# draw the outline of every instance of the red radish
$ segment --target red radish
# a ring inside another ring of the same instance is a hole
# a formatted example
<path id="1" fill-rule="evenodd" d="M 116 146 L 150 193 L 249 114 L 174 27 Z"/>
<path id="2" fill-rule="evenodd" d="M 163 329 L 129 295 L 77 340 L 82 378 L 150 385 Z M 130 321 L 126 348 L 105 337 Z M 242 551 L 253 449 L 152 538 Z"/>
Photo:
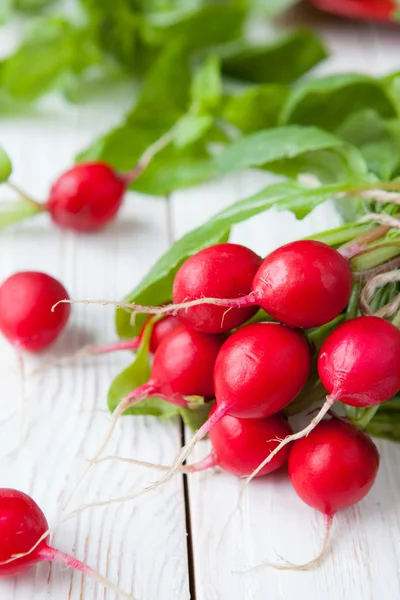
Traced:
<path id="1" fill-rule="evenodd" d="M 364 498 L 371 488 L 375 480 L 379 465 L 379 456 L 376 446 L 366 434 L 349 423 L 334 418 L 329 420 L 321 422 L 308 436 L 294 442 L 289 457 L 289 475 L 293 486 L 297 493 L 304 502 L 322 513 L 331 519 L 337 511 L 350 507 Z"/>
<path id="2" fill-rule="evenodd" d="M 386 401 L 396 394 L 400 388 L 400 332 L 395 326 L 379 317 L 371 316 L 365 316 L 348 321 L 336 328 L 327 338 L 321 348 L 318 360 L 318 372 L 324 387 L 328 390 L 329 394 L 344 403 L 355 407 L 371 407 Z"/>
<path id="3" fill-rule="evenodd" d="M 229 243 L 225 243 L 212 246 L 197 253 L 185 261 L 175 276 L 173 287 L 173 302 L 177 304 L 206 297 L 219 298 L 247 296 L 250 292 L 253 279 L 262 262 L 261 258 L 251 250 L 241 245 Z M 251 318 L 257 311 L 257 306 L 250 306 L 246 308 L 234 308 L 230 310 L 207 304 L 202 304 L 178 313 L 181 320 L 195 329 L 207 333 L 216 333 L 225 332 L 235 328 Z"/>
<path id="4" fill-rule="evenodd" d="M 41 561 L 56 561 L 81 572 L 109 588 L 119 595 L 131 600 L 132 597 L 80 561 L 48 545 L 49 535 L 49 527 L 45 516 L 34 500 L 24 493 L 13 489 L 0 488 L 0 577 L 12 577 L 23 573 Z"/>
<path id="5" fill-rule="evenodd" d="M 243 327 L 230 336 L 221 349 L 216 362 L 214 374 L 215 390 L 219 414 L 228 414 L 240 418 L 260 419 L 280 411 L 296 397 L 307 381 L 310 370 L 311 353 L 305 338 L 299 333 L 277 323 L 258 323 Z"/>
<path id="6" fill-rule="evenodd" d="M 90 162 L 76 165 L 61 175 L 52 187 L 46 207 L 50 214 L 53 221 L 63 228 L 71 229 L 82 232 L 95 231 L 102 228 L 115 217 L 122 203 L 126 187 L 126 181 L 106 164 L 99 162 Z"/>
<path id="7" fill-rule="evenodd" d="M 16 348 L 38 353 L 55 341 L 67 323 L 70 313 L 70 304 L 62 303 L 58 312 L 52 312 L 52 306 L 59 301 L 69 297 L 67 291 L 61 283 L 45 273 L 30 271 L 16 273 L 7 279 L 0 287 L 0 331 Z"/>
<path id="8" fill-rule="evenodd" d="M 280 411 L 296 397 L 307 381 L 311 364 L 311 354 L 308 344 L 301 334 L 282 325 L 274 323 L 258 323 L 245 326 L 239 329 L 229 337 L 222 347 L 216 360 L 214 372 L 214 382 L 216 398 L 216 408 L 206 421 L 195 434 L 187 445 L 183 447 L 170 469 L 163 477 L 140 492 L 119 501 L 126 501 L 148 492 L 168 481 L 178 472 L 196 444 L 224 417 L 228 415 L 243 419 L 261 419 Z M 277 452 L 276 447 L 268 456 L 275 456 Z M 167 338 L 160 346 L 159 351 L 167 342 Z M 101 502 L 89 506 L 105 504 Z M 285 441 L 292 436 L 286 436 Z"/>
<path id="9" fill-rule="evenodd" d="M 299 432 L 285 438 L 273 452 L 269 454 L 248 479 L 247 483 L 288 443 L 308 436 L 336 401 L 358 407 L 372 407 L 388 400 L 400 390 L 400 332 L 395 326 L 379 317 L 367 316 L 352 319 L 338 326 L 326 339 L 321 348 L 318 360 L 318 371 L 322 382 L 329 393 L 324 404 L 308 426 Z"/>
<path id="10" fill-rule="evenodd" d="M 133 304 L 120 306 L 128 306 L 136 312 L 155 314 L 173 314 L 186 315 L 182 310 L 190 311 L 208 308 L 208 319 L 214 324 L 214 313 L 218 315 L 218 323 L 223 309 L 240 309 L 252 307 L 261 307 L 273 318 L 291 327 L 304 328 L 316 327 L 327 323 L 340 314 L 348 302 L 352 288 L 352 273 L 348 262 L 339 252 L 327 245 L 317 241 L 305 240 L 290 243 L 279 248 L 266 257 L 255 274 L 250 290 L 247 294 L 244 290 L 234 298 L 223 299 L 212 290 L 210 282 L 215 275 L 212 266 L 202 265 L 201 252 L 187 260 L 199 263 L 193 274 L 189 268 L 186 287 L 190 290 L 192 279 L 196 280 L 203 267 L 205 271 L 204 279 L 196 294 L 200 299 L 185 302 L 184 294 L 174 294 L 174 301 L 181 301 L 166 307 L 147 307 Z M 186 262 L 182 268 L 175 288 L 181 289 Z M 199 326 L 195 321 L 196 313 L 192 313 L 191 325 L 197 328 L 202 325 L 203 319 L 199 318 Z M 210 255 L 216 261 L 218 245 L 209 249 Z M 235 272 L 234 266 L 227 276 L 232 277 Z M 228 323 L 227 319 L 230 313 L 226 311 L 224 323 Z M 206 298 L 209 289 L 215 294 Z"/>
<path id="11" fill-rule="evenodd" d="M 188 397 L 199 396 L 210 398 L 214 397 L 214 389 L 213 372 L 216 359 L 225 338 L 221 336 L 213 336 L 197 332 L 181 324 L 169 333 L 161 342 L 154 355 L 150 380 L 146 383 L 133 391 L 120 401 L 113 414 L 112 422 L 108 434 L 96 454 L 65 502 L 68 503 L 88 471 L 103 451 L 112 435 L 117 422 L 124 412 L 136 404 L 149 397 L 158 397 L 178 406 L 188 407 Z"/>
<path id="12" fill-rule="evenodd" d="M 325 516 L 326 529 L 321 551 L 314 559 L 304 564 L 298 565 L 286 561 L 278 564 L 266 562 L 258 566 L 268 566 L 281 570 L 310 570 L 319 566 L 325 556 L 328 546 L 333 517 L 339 511 L 354 505 L 363 499 L 369 492 L 376 478 L 379 466 L 379 454 L 375 445 L 367 435 L 348 422 L 334 418 L 320 422 L 308 435 L 294 442 L 289 454 L 288 471 L 291 482 L 297 494 L 305 503 L 319 511 Z"/>

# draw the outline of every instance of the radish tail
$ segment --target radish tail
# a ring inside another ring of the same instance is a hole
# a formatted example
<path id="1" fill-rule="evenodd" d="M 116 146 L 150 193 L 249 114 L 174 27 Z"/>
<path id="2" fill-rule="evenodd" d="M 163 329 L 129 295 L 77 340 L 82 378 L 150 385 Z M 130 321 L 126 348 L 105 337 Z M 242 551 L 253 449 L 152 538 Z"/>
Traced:
<path id="1" fill-rule="evenodd" d="M 278 445 L 253 472 L 244 482 L 240 495 L 241 498 L 246 486 L 250 483 L 250 482 L 261 470 L 265 465 L 269 463 L 276 454 L 285 446 L 289 443 L 307 436 L 318 424 L 328 412 L 331 408 L 335 401 L 339 398 L 339 394 L 334 393 L 333 395 L 327 396 L 326 400 L 316 416 L 312 420 L 308 426 L 296 433 L 288 436 L 281 441 Z"/>
<path id="2" fill-rule="evenodd" d="M 62 508 L 65 510 L 69 504 L 82 482 L 92 467 L 105 449 L 108 443 L 111 438 L 117 423 L 122 414 L 127 410 L 144 399 L 157 393 L 157 388 L 154 383 L 154 382 L 150 381 L 133 391 L 124 398 L 123 398 L 114 411 L 112 415 L 112 421 L 107 434 L 95 455 L 90 461 L 83 473 L 67 497 Z"/>
<path id="3" fill-rule="evenodd" d="M 117 342 L 103 346 L 88 346 L 86 349 L 86 354 L 91 355 L 95 355 L 109 353 L 118 351 L 129 350 L 137 350 L 140 345 L 140 340 L 138 336 L 134 338 L 126 341 L 121 342 Z"/>
<path id="4" fill-rule="evenodd" d="M 122 457 L 114 455 L 110 455 L 101 459 L 95 460 L 96 464 L 112 460 L 153 469 L 163 471 L 169 471 L 170 466 L 158 464 L 126 457 Z M 218 464 L 214 455 L 211 453 L 203 459 L 191 465 L 183 465 L 179 468 L 179 472 L 184 473 L 191 473 L 203 471 L 214 467 Z"/>
<path id="5" fill-rule="evenodd" d="M 321 564 L 326 556 L 329 546 L 333 521 L 333 517 L 331 516 L 325 515 L 325 533 L 321 549 L 318 555 L 310 561 L 306 563 L 298 565 L 290 562 L 280 556 L 278 557 L 284 562 L 280 563 L 276 563 L 264 562 L 252 568 L 245 571 L 235 571 L 235 573 L 245 574 L 264 567 L 270 567 L 277 570 L 288 571 L 309 571 L 318 568 Z"/>
<path id="6" fill-rule="evenodd" d="M 190 454 L 197 442 L 204 438 L 214 425 L 227 414 L 229 407 L 225 406 L 219 406 L 211 416 L 194 435 L 187 445 L 184 446 L 172 465 L 161 479 L 151 484 L 138 492 L 133 494 L 112 499 L 87 504 L 77 509 L 68 515 L 67 519 L 74 517 L 89 508 L 95 507 L 106 506 L 111 504 L 128 502 L 148 493 L 172 479 L 173 476 L 180 471 L 184 462 Z"/>
<path id="7" fill-rule="evenodd" d="M 118 596 L 130 600 L 134 600 L 133 597 L 104 577 L 99 573 L 86 565 L 77 559 L 65 553 L 51 547 L 46 544 L 44 544 L 37 553 L 37 556 L 43 560 L 55 561 L 63 564 L 88 576 L 108 589 L 114 592 Z"/>

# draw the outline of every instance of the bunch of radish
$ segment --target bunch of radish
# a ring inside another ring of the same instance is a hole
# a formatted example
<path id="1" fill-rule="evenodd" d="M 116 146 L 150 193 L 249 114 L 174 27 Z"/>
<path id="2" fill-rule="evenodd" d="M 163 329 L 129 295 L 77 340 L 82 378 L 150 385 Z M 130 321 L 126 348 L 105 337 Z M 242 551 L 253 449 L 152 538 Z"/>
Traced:
<path id="1" fill-rule="evenodd" d="M 169 467 L 160 479 L 131 497 L 148 492 L 167 481 L 177 472 L 196 472 L 217 466 L 249 482 L 254 477 L 265 476 L 287 464 L 290 480 L 301 499 L 325 515 L 328 533 L 335 513 L 360 501 L 373 485 L 379 465 L 379 455 L 373 442 L 353 425 L 334 414 L 331 409 L 336 402 L 358 407 L 372 407 L 388 400 L 400 390 L 400 333 L 394 325 L 377 316 L 362 316 L 345 321 L 329 334 L 318 353 L 308 340 L 306 329 L 331 323 L 346 308 L 352 291 L 353 279 L 349 262 L 341 253 L 320 242 L 300 241 L 282 246 L 263 260 L 247 247 L 231 243 L 219 244 L 198 252 L 184 263 L 175 276 L 171 304 L 161 307 L 132 306 L 132 311 L 159 315 L 159 321 L 148 320 L 137 339 L 85 349 L 92 354 L 120 350 L 135 350 L 141 345 L 145 328 L 152 327 L 149 347 L 153 357 L 151 377 L 147 383 L 129 393 L 115 409 L 108 434 L 78 483 L 101 455 L 119 419 L 129 408 L 147 398 L 156 396 L 180 407 L 190 409 L 193 397 L 202 396 L 207 403 L 215 400 L 207 420 L 198 430 Z M 21 273 L 13 276 L 0 287 L 0 331 L 20 350 L 39 351 L 53 342 L 66 324 L 70 308 L 66 289 L 49 276 L 38 273 Z M 61 560 L 93 576 L 91 570 L 47 547 L 47 525 L 37 506 L 24 496 L 25 505 L 37 513 L 40 524 L 21 549 L 13 538 L 11 516 L 6 548 L 0 555 L 0 575 L 16 574 L 40 560 Z M 317 414 L 304 429 L 294 432 L 284 411 L 301 393 L 309 379 L 312 362 L 317 364 L 318 374 L 328 395 Z M 193 448 L 208 433 L 212 448 L 209 455 L 199 463 L 184 465 Z M 268 321 L 251 322 L 260 307 L 268 314 Z M 326 547 L 316 559 L 297 568 L 314 568 L 321 561 Z M 18 494 L 8 490 L 2 492 L 8 499 L 5 507 L 11 506 Z"/>
<path id="2" fill-rule="evenodd" d="M 201 395 L 215 400 L 210 416 L 181 451 L 172 465 L 161 479 L 144 490 L 149 491 L 167 481 L 177 472 L 200 471 L 217 465 L 249 481 L 256 476 L 266 475 L 289 461 L 289 474 L 295 490 L 304 501 L 324 514 L 329 526 L 335 512 L 358 502 L 367 494 L 375 479 L 379 462 L 378 452 L 372 441 L 353 425 L 336 416 L 331 410 L 336 402 L 358 407 L 372 407 L 388 400 L 400 390 L 400 333 L 394 325 L 377 316 L 363 316 L 351 319 L 336 327 L 326 339 L 316 357 L 304 329 L 325 325 L 337 317 L 345 308 L 352 292 L 353 278 L 349 262 L 341 253 L 322 243 L 313 241 L 297 241 L 281 247 L 262 260 L 244 246 L 226 243 L 207 248 L 188 259 L 176 274 L 173 287 L 173 303 L 163 307 L 132 306 L 133 311 L 178 318 L 183 324 L 167 334 L 155 351 L 151 381 L 124 398 L 115 411 L 112 426 L 130 406 L 153 394 L 173 403 L 182 402 L 190 395 Z M 309 379 L 312 359 L 317 361 L 318 373 L 327 393 L 326 399 L 316 415 L 304 429 L 293 433 L 282 411 L 299 395 Z M 209 433 L 212 453 L 199 463 L 188 467 L 183 465 L 197 442 Z M 247 324 L 260 307 L 272 320 Z M 96 455 L 97 461 L 109 438 L 109 434 Z M 300 568 L 315 567 L 319 558 Z M 189 347 L 181 340 L 190 338 Z"/>

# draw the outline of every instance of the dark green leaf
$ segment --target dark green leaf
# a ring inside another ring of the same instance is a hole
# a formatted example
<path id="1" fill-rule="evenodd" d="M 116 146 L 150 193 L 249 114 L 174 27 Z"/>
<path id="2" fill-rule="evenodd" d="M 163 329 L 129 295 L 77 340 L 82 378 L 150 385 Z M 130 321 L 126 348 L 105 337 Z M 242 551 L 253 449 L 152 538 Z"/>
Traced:
<path id="1" fill-rule="evenodd" d="M 354 74 L 346 74 L 342 75 L 335 75 L 303 82 L 297 85 L 289 96 L 282 112 L 281 119 L 282 124 L 294 123 L 306 125 L 311 124 L 330 131 L 336 130 L 350 114 L 367 108 L 374 110 L 383 117 L 392 117 L 396 115 L 397 108 L 393 99 L 382 82 L 366 75 Z"/>
<path id="2" fill-rule="evenodd" d="M 54 3 L 56 0 L 14 0 L 14 5 L 17 10 L 25 11 L 28 12 L 33 11 L 31 12 L 37 11 Z"/>
<path id="3" fill-rule="evenodd" d="M 271 84 L 269 85 L 263 85 L 247 89 L 240 93 L 226 98 L 221 111 L 221 117 L 236 126 L 245 133 L 248 133 L 262 129 L 272 128 L 277 126 L 280 112 L 289 92 L 289 88 L 287 86 Z"/>
<path id="4" fill-rule="evenodd" d="M 293 82 L 317 64 L 328 55 L 320 39 L 315 32 L 307 30 L 299 30 L 264 45 L 255 46 L 249 45 L 244 42 L 239 42 L 221 50 L 222 72 L 227 75 L 236 79 L 257 83 L 280 83 L 284 84 Z"/>
<path id="5" fill-rule="evenodd" d="M 13 202 L 0 202 L 0 230 L 16 222 L 33 216 L 41 212 L 41 208 L 33 203 L 25 200 L 20 200 Z"/>
<path id="6" fill-rule="evenodd" d="M 7 154 L 4 149 L 0 146 L 0 183 L 7 181 L 12 171 L 12 165 L 10 160 Z"/>
<path id="7" fill-rule="evenodd" d="M 201 226 L 182 237 L 164 254 L 140 283 L 124 300 L 140 304 L 155 305 L 162 304 L 170 300 L 174 276 L 179 268 L 187 258 L 204 248 L 227 240 L 230 227 L 266 210 L 274 206 L 281 210 L 290 210 L 299 218 L 306 216 L 311 210 L 337 193 L 346 189 L 346 184 L 329 185 L 311 188 L 296 182 L 287 182 L 267 187 L 251 197 L 239 201 L 226 208 Z M 117 333 L 122 337 L 130 337 L 134 335 L 141 323 L 139 319 L 135 329 L 130 326 L 130 315 L 118 308 L 116 315 Z"/>
<path id="8" fill-rule="evenodd" d="M 261 131 L 241 138 L 234 142 L 216 157 L 216 166 L 224 172 L 237 171 L 252 167 L 262 167 L 274 172 L 294 177 L 300 173 L 312 173 L 316 175 L 323 181 L 331 181 L 361 177 L 367 173 L 366 166 L 362 157 L 356 149 L 346 144 L 338 138 L 326 132 L 314 127 L 303 127 L 296 125 Z"/>

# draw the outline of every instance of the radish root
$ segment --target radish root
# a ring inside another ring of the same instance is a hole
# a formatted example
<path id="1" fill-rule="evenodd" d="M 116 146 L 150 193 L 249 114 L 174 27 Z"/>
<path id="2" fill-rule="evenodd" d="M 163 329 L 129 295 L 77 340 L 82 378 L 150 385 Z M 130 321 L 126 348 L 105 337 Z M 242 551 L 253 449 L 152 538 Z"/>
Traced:
<path id="1" fill-rule="evenodd" d="M 100 501 L 86 504 L 70 513 L 70 517 L 78 515 L 89 508 L 96 507 L 106 506 L 117 503 L 122 503 L 134 500 L 139 497 L 148 493 L 171 480 L 176 473 L 180 472 L 181 467 L 192 451 L 196 444 L 204 438 L 216 422 L 228 413 L 228 407 L 220 406 L 215 411 L 194 435 L 187 445 L 184 446 L 169 469 L 162 478 L 139 491 L 130 495 L 118 497 L 111 500 Z"/>
<path id="2" fill-rule="evenodd" d="M 152 469 L 163 471 L 168 471 L 171 467 L 167 465 L 162 465 L 145 461 L 142 461 L 135 459 L 113 455 L 109 455 L 101 459 L 96 460 L 95 463 L 97 464 L 110 461 L 116 461 Z M 216 467 L 217 465 L 215 458 L 212 453 L 201 460 L 195 463 L 188 465 L 183 465 L 179 468 L 179 472 L 184 473 L 188 473 L 199 472 L 211 468 Z"/>
<path id="3" fill-rule="evenodd" d="M 256 566 L 244 571 L 232 571 L 236 574 L 244 574 L 249 573 L 264 567 L 269 567 L 277 570 L 288 571 L 310 571 L 316 569 L 321 565 L 327 554 L 330 542 L 333 520 L 333 518 L 326 516 L 326 522 L 325 533 L 321 549 L 319 553 L 315 558 L 308 562 L 300 565 L 291 562 L 278 555 L 278 558 L 284 562 L 280 563 L 273 563 L 266 561 Z"/>

